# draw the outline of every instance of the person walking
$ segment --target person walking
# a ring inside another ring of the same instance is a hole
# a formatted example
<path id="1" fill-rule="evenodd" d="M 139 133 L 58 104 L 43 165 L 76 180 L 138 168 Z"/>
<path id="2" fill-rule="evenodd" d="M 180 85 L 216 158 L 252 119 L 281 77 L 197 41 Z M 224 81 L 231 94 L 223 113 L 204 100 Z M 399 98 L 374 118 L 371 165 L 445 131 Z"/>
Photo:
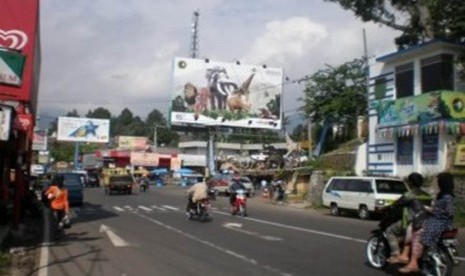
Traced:
<path id="1" fill-rule="evenodd" d="M 63 231 L 65 224 L 66 220 L 70 221 L 69 220 L 69 209 L 68 190 L 64 186 L 64 176 L 55 176 L 50 186 L 45 193 L 45 197 L 46 196 L 50 202 L 50 208 L 52 212 L 53 216 L 54 224 L 54 232 L 56 239 L 60 236 Z"/>

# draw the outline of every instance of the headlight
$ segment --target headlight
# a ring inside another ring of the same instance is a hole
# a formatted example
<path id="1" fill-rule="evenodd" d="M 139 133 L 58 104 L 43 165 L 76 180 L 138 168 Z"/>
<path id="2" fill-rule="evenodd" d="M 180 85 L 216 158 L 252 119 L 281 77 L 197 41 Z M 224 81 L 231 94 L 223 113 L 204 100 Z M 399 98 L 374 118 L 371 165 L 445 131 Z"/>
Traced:
<path id="1" fill-rule="evenodd" d="M 386 203 L 386 201 L 381 199 L 379 199 L 375 201 L 375 205 L 384 206 Z"/>

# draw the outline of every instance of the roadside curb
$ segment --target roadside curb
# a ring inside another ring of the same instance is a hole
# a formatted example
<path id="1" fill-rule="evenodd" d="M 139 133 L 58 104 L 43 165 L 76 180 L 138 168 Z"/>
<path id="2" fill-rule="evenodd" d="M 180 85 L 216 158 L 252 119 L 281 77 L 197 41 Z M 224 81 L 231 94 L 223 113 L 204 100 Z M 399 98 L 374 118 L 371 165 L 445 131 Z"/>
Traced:
<path id="1" fill-rule="evenodd" d="M 44 207 L 43 210 L 42 214 L 43 218 L 43 228 L 42 243 L 40 249 L 40 254 L 39 265 L 37 269 L 37 276 L 47 276 L 48 274 L 49 253 L 50 237 L 50 215 L 49 209 Z"/>

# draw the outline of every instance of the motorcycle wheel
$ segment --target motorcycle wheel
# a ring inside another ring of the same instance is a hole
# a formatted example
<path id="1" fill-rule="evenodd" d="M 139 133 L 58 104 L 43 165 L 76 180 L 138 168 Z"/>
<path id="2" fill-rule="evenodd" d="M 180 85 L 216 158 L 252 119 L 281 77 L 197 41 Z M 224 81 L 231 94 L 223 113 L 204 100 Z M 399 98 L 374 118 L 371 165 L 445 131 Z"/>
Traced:
<path id="1" fill-rule="evenodd" d="M 439 276 L 448 276 L 452 275 L 454 263 L 451 257 L 444 248 L 438 247 L 436 252 L 425 252 L 429 255 L 423 258 L 421 264 L 421 269 L 424 275 Z"/>
<path id="2" fill-rule="evenodd" d="M 247 211 L 245 206 L 244 205 L 240 205 L 239 210 L 239 214 L 243 217 L 247 216 Z"/>
<path id="3" fill-rule="evenodd" d="M 366 255 L 369 265 L 377 269 L 381 269 L 387 266 L 387 259 L 390 253 L 388 242 L 383 238 L 380 240 L 380 236 L 374 235 L 368 239 L 366 247 Z"/>

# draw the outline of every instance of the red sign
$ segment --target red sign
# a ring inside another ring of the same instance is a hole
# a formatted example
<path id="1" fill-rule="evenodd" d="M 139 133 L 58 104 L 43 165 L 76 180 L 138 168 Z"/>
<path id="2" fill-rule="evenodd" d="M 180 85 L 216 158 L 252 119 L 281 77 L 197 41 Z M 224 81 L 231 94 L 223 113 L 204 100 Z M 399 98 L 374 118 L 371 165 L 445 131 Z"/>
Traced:
<path id="1" fill-rule="evenodd" d="M 32 137 L 33 123 L 31 114 L 17 114 L 14 121 L 14 129 L 25 132 L 31 137 Z"/>
<path id="2" fill-rule="evenodd" d="M 26 59 L 21 87 L 16 87 L 4 85 L 0 85 L 0 100 L 9 100 L 30 101 L 37 98 L 38 89 L 37 85 L 39 76 L 40 58 L 35 58 L 35 55 L 40 55 L 39 50 L 40 49 L 38 36 L 39 30 L 39 0 L 1 0 L 0 17 L 0 47 L 16 50 L 25 55 Z"/>

